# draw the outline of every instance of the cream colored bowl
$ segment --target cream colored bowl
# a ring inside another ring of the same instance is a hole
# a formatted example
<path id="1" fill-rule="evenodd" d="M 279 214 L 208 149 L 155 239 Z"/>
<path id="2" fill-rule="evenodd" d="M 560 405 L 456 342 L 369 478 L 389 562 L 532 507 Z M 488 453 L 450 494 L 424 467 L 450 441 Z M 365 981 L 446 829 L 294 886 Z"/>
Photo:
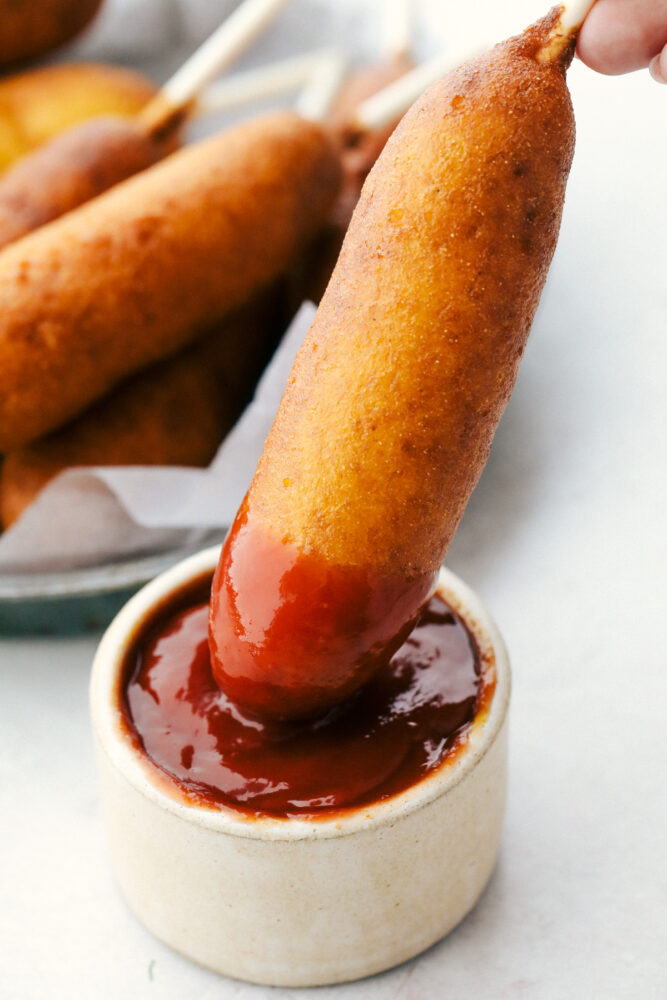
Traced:
<path id="1" fill-rule="evenodd" d="M 507 709 L 511 682 L 507 654 L 498 631 L 475 595 L 449 571 L 442 571 L 437 590 L 463 618 L 482 651 L 483 669 L 497 676 L 489 710 L 476 716 L 464 749 L 423 780 L 393 798 L 326 819 L 247 818 L 235 811 L 194 806 L 171 795 L 129 738 L 119 711 L 120 673 L 125 652 L 148 615 L 170 594 L 215 568 L 220 549 L 214 547 L 186 560 L 145 586 L 116 617 L 103 638 L 95 658 L 91 684 L 91 710 L 97 749 L 101 798 L 114 867 L 123 894 L 141 922 L 160 939 L 197 962 L 226 975 L 257 983 L 285 986 L 333 984 L 379 972 L 411 958 L 445 935 L 472 909 L 488 881 L 497 857 L 505 802 Z"/>

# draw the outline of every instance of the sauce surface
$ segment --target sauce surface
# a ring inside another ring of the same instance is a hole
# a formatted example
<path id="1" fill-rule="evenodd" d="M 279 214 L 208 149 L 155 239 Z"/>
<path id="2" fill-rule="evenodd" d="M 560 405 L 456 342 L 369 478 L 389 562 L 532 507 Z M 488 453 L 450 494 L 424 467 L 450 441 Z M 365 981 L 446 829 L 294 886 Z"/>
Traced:
<path id="1" fill-rule="evenodd" d="M 482 684 L 480 658 L 474 639 L 458 616 L 436 595 L 426 606 L 415 627 L 393 658 L 352 698 L 320 719 L 302 723 L 265 721 L 246 714 L 218 688 L 212 674 L 207 631 L 209 595 L 201 590 L 164 607 L 158 619 L 140 635 L 128 652 L 122 696 L 123 713 L 134 742 L 171 782 L 184 800 L 214 808 L 228 807 L 252 815 L 294 816 L 321 815 L 386 799 L 414 784 L 463 746 L 480 701 Z"/>

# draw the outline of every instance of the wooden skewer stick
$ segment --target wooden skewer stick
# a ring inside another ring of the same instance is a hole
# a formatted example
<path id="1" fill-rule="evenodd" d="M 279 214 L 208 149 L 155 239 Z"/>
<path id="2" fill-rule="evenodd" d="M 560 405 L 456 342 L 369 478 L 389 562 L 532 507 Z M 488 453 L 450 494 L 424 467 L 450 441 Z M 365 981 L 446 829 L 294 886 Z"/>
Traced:
<path id="1" fill-rule="evenodd" d="M 347 67 L 346 60 L 337 52 L 331 52 L 327 59 L 321 61 L 309 78 L 296 103 L 295 110 L 303 117 L 315 122 L 323 123 L 328 116 L 335 98 L 341 86 Z"/>
<path id="2" fill-rule="evenodd" d="M 411 53 L 413 30 L 414 0 L 385 0 L 386 4 L 385 31 L 385 46 L 388 53 L 393 59 L 409 58 Z"/>
<path id="3" fill-rule="evenodd" d="M 579 30 L 597 0 L 567 0 L 562 6 L 563 10 L 561 17 L 561 27 L 566 31 Z"/>
<path id="4" fill-rule="evenodd" d="M 198 93 L 220 73 L 242 55 L 288 0 L 244 0 L 212 35 L 206 40 L 161 89 L 154 99 L 141 112 L 139 119 L 150 133 L 157 134 L 177 126 L 187 114 Z"/>
<path id="5" fill-rule="evenodd" d="M 549 42 L 537 56 L 539 62 L 549 62 L 558 59 L 575 41 L 579 31 L 585 19 L 597 0 L 567 0 L 561 6 L 560 18 L 552 30 Z"/>
<path id="6" fill-rule="evenodd" d="M 381 76 L 385 74 L 389 66 L 395 66 L 402 73 L 406 72 L 410 62 L 409 53 L 412 41 L 412 17 L 414 0 L 387 0 L 384 28 L 386 53 L 385 60 L 377 69 Z M 296 110 L 305 117 L 318 122 L 324 122 L 329 115 L 344 82 L 344 63 L 331 61 L 328 66 L 322 65 L 313 76 L 298 101 Z M 359 76 L 370 73 L 372 80 L 373 67 L 366 71 L 361 70 Z M 356 100 L 362 100 L 360 94 Z"/>
<path id="7" fill-rule="evenodd" d="M 237 74 L 209 85 L 197 99 L 196 114 L 204 114 L 226 111 L 257 101 L 273 98 L 299 89 L 332 64 L 344 66 L 344 60 L 341 53 L 334 49 L 320 49 L 306 54 L 275 62 L 257 69 Z"/>

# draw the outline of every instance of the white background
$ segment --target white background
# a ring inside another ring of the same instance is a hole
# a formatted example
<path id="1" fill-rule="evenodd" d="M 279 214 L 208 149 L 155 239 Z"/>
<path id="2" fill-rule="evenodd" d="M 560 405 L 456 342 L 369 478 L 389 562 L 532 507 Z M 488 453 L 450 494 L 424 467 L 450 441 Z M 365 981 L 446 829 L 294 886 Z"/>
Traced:
<path id="1" fill-rule="evenodd" d="M 667 91 L 643 73 L 616 79 L 598 77 L 575 62 L 569 74 L 578 127 L 578 142 L 558 248 L 513 399 L 498 432 L 492 455 L 446 563 L 480 593 L 498 622 L 508 644 L 514 669 L 509 802 L 500 863 L 480 904 L 455 932 L 420 958 L 372 980 L 327 990 L 273 991 L 220 978 L 189 963 L 153 939 L 130 915 L 112 880 L 99 812 L 87 709 L 87 678 L 97 639 L 0 640 L 0 904 L 0 997 L 5 998 L 245 998 L 461 998 L 643 998 L 667 997 L 665 740 L 665 438 L 664 341 L 667 323 Z M 379 54 L 382 34 L 377 21 L 386 4 L 295 0 L 249 61 L 345 39 L 355 53 Z M 454 4 L 421 3 L 420 44 L 427 53 L 449 42 L 495 41 L 520 29 L 545 10 L 536 0 Z M 186 45 L 183 24 L 160 19 L 156 4 L 138 3 L 154 19 L 152 33 L 136 25 L 133 55 L 161 73 L 175 53 L 154 52 L 155 44 Z M 109 31 L 73 51 L 109 53 Z M 192 38 L 197 34 L 196 8 L 210 19 L 214 3 L 192 2 Z"/>

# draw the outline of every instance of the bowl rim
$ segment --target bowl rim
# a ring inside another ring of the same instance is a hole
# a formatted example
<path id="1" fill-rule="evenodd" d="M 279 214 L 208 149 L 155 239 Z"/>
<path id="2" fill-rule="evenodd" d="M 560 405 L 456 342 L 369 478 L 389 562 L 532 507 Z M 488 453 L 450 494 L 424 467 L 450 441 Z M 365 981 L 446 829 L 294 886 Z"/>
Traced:
<path id="1" fill-rule="evenodd" d="M 316 817 L 277 817 L 269 815 L 247 815 L 229 808 L 213 808 L 184 801 L 169 793 L 167 776 L 161 780 L 158 769 L 138 752 L 128 735 L 122 714 L 117 704 L 118 675 L 127 649 L 151 611 L 173 591 L 216 569 L 221 546 L 215 545 L 192 555 L 154 578 L 133 596 L 117 614 L 102 637 L 93 661 L 90 685 L 90 709 L 93 728 L 99 747 L 126 782 L 160 808 L 187 823 L 240 838 L 291 842 L 341 837 L 389 826 L 451 792 L 472 772 L 491 748 L 503 726 L 510 698 L 511 680 L 508 653 L 497 626 L 476 594 L 451 571 L 441 567 L 436 590 L 462 618 L 481 648 L 486 671 L 495 671 L 495 685 L 488 708 L 476 716 L 461 751 L 410 787 L 384 800 Z"/>

